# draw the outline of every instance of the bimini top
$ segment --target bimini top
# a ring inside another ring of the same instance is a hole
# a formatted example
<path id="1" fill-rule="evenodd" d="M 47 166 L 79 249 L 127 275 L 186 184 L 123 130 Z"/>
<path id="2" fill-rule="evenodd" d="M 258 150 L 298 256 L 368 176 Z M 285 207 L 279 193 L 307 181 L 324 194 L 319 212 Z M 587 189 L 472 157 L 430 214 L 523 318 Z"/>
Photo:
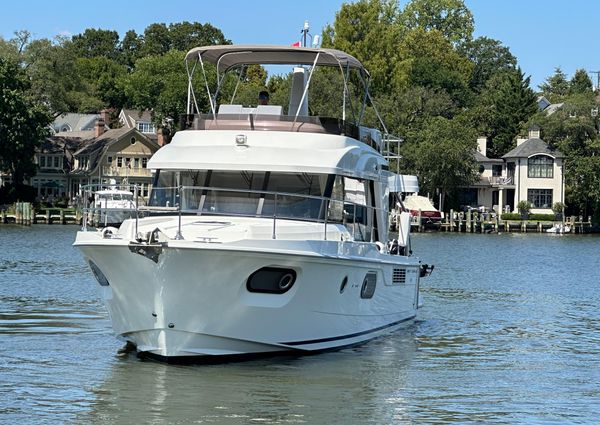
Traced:
<path id="1" fill-rule="evenodd" d="M 194 48 L 186 54 L 186 61 L 196 61 L 201 55 L 202 61 L 215 64 L 219 72 L 224 72 L 236 66 L 247 64 L 268 64 L 312 65 L 319 54 L 316 64 L 320 66 L 349 67 L 368 75 L 362 64 L 354 57 L 344 52 L 334 49 L 265 45 L 213 45 Z"/>

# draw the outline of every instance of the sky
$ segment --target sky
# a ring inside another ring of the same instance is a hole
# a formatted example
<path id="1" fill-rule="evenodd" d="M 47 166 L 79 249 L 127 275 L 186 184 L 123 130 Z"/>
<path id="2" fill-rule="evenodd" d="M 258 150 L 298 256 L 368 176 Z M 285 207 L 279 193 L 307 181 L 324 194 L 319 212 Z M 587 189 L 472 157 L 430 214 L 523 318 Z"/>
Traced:
<path id="1" fill-rule="evenodd" d="M 134 29 L 139 35 L 151 23 L 170 23 L 186 21 L 208 23 L 222 30 L 226 38 L 237 44 L 274 44 L 289 45 L 298 40 L 305 20 L 309 21 L 311 35 L 320 34 L 323 27 L 333 21 L 343 2 L 339 0 L 307 0 L 303 1 L 261 0 L 252 2 L 245 0 L 209 1 L 197 0 L 127 0 L 119 2 L 94 2 L 83 0 L 24 0 L 16 1 L 4 0 L 2 4 L 2 22 L 0 26 L 0 36 L 9 40 L 17 30 L 27 30 L 36 38 L 52 38 L 57 35 L 75 35 L 89 28 L 115 29 L 122 37 L 127 30 Z M 465 0 L 475 19 L 475 36 L 485 36 L 499 40 L 517 57 L 519 65 L 526 75 L 531 76 L 531 86 L 534 90 L 559 67 L 570 77 L 580 68 L 590 71 L 600 71 L 600 57 L 596 56 L 596 23 L 600 14 L 600 0 Z M 589 74 L 596 85 L 596 74 Z M 408 0 L 400 0 L 401 8 Z"/>

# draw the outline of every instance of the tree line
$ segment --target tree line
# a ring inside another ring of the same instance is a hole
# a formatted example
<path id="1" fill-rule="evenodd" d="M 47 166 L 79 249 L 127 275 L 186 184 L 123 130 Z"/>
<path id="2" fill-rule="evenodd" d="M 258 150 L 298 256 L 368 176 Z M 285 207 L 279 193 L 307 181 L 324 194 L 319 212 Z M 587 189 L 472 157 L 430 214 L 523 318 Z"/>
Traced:
<path id="1" fill-rule="evenodd" d="M 475 24 L 472 13 L 461 0 L 411 0 L 402 8 L 396 0 L 359 0 L 342 4 L 332 23 L 323 29 L 322 46 L 340 49 L 358 58 L 371 73 L 370 93 L 390 132 L 403 138 L 401 170 L 419 176 L 422 191 L 431 195 L 441 194 L 447 209 L 458 205 L 457 190 L 479 180 L 478 168 L 473 155 L 477 136 L 488 136 L 488 157 L 499 158 L 515 146 L 515 140 L 532 122 L 541 126 L 544 140 L 567 154 L 567 200 L 577 214 L 600 213 L 599 157 L 598 122 L 595 93 L 585 71 L 579 70 L 570 81 L 558 68 L 535 93 L 512 52 L 497 39 L 473 36 Z M 9 40 L 0 40 L 0 166 L 15 175 L 19 181 L 35 172 L 18 146 L 32 148 L 43 133 L 43 128 L 55 117 L 66 112 L 92 113 L 107 108 L 117 111 L 122 108 L 151 109 L 158 126 L 168 117 L 176 120 L 186 110 L 187 80 L 183 58 L 189 49 L 202 45 L 230 43 L 221 30 L 207 23 L 152 23 L 140 35 L 131 29 L 121 38 L 115 30 L 89 29 L 75 36 L 50 39 L 33 39 L 28 31 L 19 31 Z M 226 82 L 221 95 L 224 100 L 235 91 L 239 103 L 256 103 L 256 92 L 265 88 L 271 92 L 272 103 L 284 104 L 290 85 L 290 75 L 268 75 L 263 67 L 251 66 Z M 310 100 L 311 112 L 332 115 L 337 112 L 329 109 L 332 93 L 342 93 L 343 82 L 329 70 L 314 75 L 314 93 Z M 536 100 L 541 93 L 554 103 L 564 103 L 564 107 L 551 115 L 538 111 Z M 197 93 L 199 107 L 207 112 L 209 103 L 204 93 Z M 366 123 L 378 124 L 372 107 L 365 111 Z M 37 124 L 31 128 L 17 125 L 10 117 Z M 351 88 L 358 104 L 358 83 L 351 82 Z M 8 102 L 6 93 L 21 100 Z"/>

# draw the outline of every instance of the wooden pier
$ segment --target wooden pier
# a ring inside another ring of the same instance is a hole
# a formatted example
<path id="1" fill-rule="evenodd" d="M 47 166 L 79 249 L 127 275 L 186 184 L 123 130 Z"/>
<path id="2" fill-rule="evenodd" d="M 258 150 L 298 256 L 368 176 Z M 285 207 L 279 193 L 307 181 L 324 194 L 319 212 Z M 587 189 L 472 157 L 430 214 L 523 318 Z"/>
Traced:
<path id="1" fill-rule="evenodd" d="M 570 234 L 577 234 L 590 233 L 593 228 L 590 217 L 585 221 L 583 217 L 569 217 L 565 220 L 549 221 L 527 220 L 502 220 L 497 214 L 485 213 L 480 213 L 472 211 L 457 213 L 451 210 L 446 216 L 439 226 L 439 230 L 447 232 L 478 233 L 502 233 L 506 232 L 531 233 L 545 233 L 554 226 L 560 224 L 570 226 Z M 428 229 L 419 217 L 415 217 L 411 224 L 413 231 L 421 232 Z"/>
<path id="2" fill-rule="evenodd" d="M 49 208 L 41 209 L 36 211 L 31 203 L 21 202 L 17 202 L 12 207 L 7 210 L 2 210 L 0 217 L 0 224 L 13 224 L 27 226 L 34 224 L 77 224 L 81 223 L 81 213 L 77 210 L 70 208 Z"/>

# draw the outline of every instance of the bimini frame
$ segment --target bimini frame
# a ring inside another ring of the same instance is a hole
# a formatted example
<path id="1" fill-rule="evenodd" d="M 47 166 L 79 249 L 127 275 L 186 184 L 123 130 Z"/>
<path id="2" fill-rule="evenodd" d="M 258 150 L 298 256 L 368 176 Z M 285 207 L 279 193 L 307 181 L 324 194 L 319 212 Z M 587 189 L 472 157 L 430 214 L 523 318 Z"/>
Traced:
<path id="1" fill-rule="evenodd" d="M 359 125 L 363 118 L 367 101 L 371 103 L 386 135 L 387 130 L 369 92 L 369 85 L 370 75 L 360 62 L 351 55 L 335 49 L 277 46 L 265 45 L 218 45 L 212 46 L 197 47 L 188 52 L 185 59 L 188 78 L 188 97 L 187 114 L 200 113 L 192 82 L 192 78 L 198 64 L 201 68 L 212 114 L 216 115 L 216 99 L 224 80 L 225 74 L 232 69 L 252 64 L 269 65 L 306 65 L 311 66 L 310 73 L 300 102 L 295 114 L 294 123 L 297 118 L 300 110 L 300 106 L 306 97 L 312 75 L 316 66 L 326 66 L 339 68 L 344 82 L 344 88 L 342 108 L 342 119 L 346 121 L 346 99 L 348 99 L 355 124 Z M 350 70 L 357 70 L 364 88 L 363 104 L 357 119 L 348 92 L 348 80 Z M 204 64 L 206 62 L 213 64 L 216 68 L 217 87 L 214 94 L 211 94 Z"/>

